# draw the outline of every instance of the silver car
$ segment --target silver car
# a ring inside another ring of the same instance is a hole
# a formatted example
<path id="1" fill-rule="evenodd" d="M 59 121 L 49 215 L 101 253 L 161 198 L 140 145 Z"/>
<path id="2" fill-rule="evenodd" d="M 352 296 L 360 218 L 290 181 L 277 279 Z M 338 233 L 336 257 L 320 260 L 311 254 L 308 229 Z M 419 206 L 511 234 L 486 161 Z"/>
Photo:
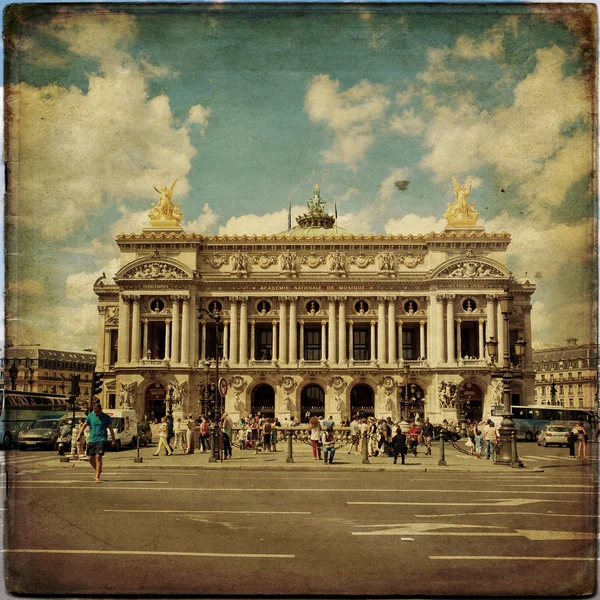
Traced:
<path id="1" fill-rule="evenodd" d="M 553 444 L 560 446 L 568 446 L 568 439 L 569 430 L 566 426 L 552 425 L 545 425 L 538 435 L 537 442 L 539 446 L 548 446 Z"/>
<path id="2" fill-rule="evenodd" d="M 42 419 L 35 422 L 26 429 L 19 432 L 17 440 L 17 446 L 19 450 L 25 450 L 30 447 L 44 447 L 50 449 L 56 449 L 58 439 L 60 431 L 60 419 Z"/>

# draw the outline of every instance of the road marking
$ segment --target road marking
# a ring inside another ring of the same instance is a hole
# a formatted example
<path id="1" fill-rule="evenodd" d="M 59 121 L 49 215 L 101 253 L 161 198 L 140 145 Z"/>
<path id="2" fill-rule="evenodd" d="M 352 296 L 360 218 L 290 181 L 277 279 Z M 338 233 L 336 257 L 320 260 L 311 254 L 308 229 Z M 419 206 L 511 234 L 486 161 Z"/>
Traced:
<path id="1" fill-rule="evenodd" d="M 447 503 L 404 502 L 394 501 L 387 502 L 383 501 L 350 501 L 346 504 L 375 505 L 383 505 L 432 506 L 516 506 L 540 502 L 565 503 L 573 503 L 577 501 L 530 499 L 499 499 L 497 500 L 490 500 L 489 502 L 467 503 L 463 502 Z"/>
<path id="2" fill-rule="evenodd" d="M 533 530 L 515 530 L 515 531 L 533 541 L 543 541 L 566 540 L 577 540 L 598 539 L 597 533 L 565 531 Z"/>
<path id="3" fill-rule="evenodd" d="M 428 558 L 432 560 L 507 560 L 530 561 L 593 561 L 600 560 L 600 558 L 580 557 L 542 557 L 520 556 L 429 556 Z"/>
<path id="4" fill-rule="evenodd" d="M 54 483 L 58 484 L 77 483 L 85 483 L 85 481 L 75 480 L 23 480 L 19 483 Z M 166 481 L 141 480 L 128 480 L 127 483 L 129 484 L 144 483 L 155 483 L 166 484 L 170 482 Z M 113 482 L 111 483 L 123 482 L 123 480 L 108 479 L 103 479 L 104 482 Z M 90 474 L 86 475 L 86 479 L 90 479 Z"/>
<path id="5" fill-rule="evenodd" d="M 520 458 L 528 459 L 531 460 L 552 461 L 559 460 L 563 460 L 572 461 L 573 459 L 569 457 L 559 457 L 561 456 L 553 457 L 549 457 L 529 456 L 525 456 L 521 455 Z M 579 464 L 577 463 L 572 463 L 575 464 Z"/>
<path id="6" fill-rule="evenodd" d="M 527 512 L 523 511 L 505 512 L 506 511 L 499 512 L 480 512 L 458 513 L 436 514 L 416 514 L 413 516 L 420 518 L 434 518 L 447 517 L 466 516 L 470 517 L 477 516 L 494 516 L 517 515 L 539 516 L 579 518 L 589 518 L 596 519 L 600 518 L 600 515 L 586 514 L 588 515 L 580 514 L 543 513 L 539 512 Z"/>
<path id="7" fill-rule="evenodd" d="M 333 492 L 352 493 L 407 493 L 414 494 L 415 492 L 440 494 L 440 488 L 428 489 L 384 489 L 344 488 L 320 488 L 316 489 L 302 488 L 217 488 L 195 487 L 173 487 L 160 487 L 138 488 L 136 489 L 147 491 L 166 491 L 179 492 L 183 491 L 204 492 L 284 492 L 329 493 Z M 571 495 L 572 491 L 550 491 L 504 490 L 476 490 L 477 494 L 514 494 L 565 495 Z M 443 490 L 443 494 L 474 493 L 472 489 L 456 489 L 454 490 Z M 55 489 L 50 487 L 40 486 L 26 486 L 19 483 L 12 488 L 29 489 Z M 576 495 L 595 495 L 594 491 L 581 491 Z M 86 489 L 84 488 L 67 486 L 63 489 Z M 110 489 L 128 490 L 126 487 L 111 487 Z"/>
<path id="8" fill-rule="evenodd" d="M 299 515 L 304 514 L 309 515 L 313 513 L 305 511 L 245 511 L 211 510 L 145 510 L 141 509 L 139 510 L 131 509 L 133 510 L 125 509 L 105 509 L 105 512 L 130 513 L 178 513 L 183 514 L 198 513 L 207 514 L 205 513 L 224 514 L 264 514 L 268 515 L 281 514 L 290 514 Z"/>
<path id="9" fill-rule="evenodd" d="M 257 554 L 235 553 L 219 553 L 197 552 L 153 551 L 141 551 L 129 550 L 125 551 L 117 550 L 77 550 L 55 549 L 2 549 L 1 552 L 6 553 L 24 553 L 57 554 L 75 554 L 80 555 L 89 554 L 98 555 L 125 555 L 129 556 L 136 555 L 163 556 L 205 557 L 245 558 L 295 558 L 295 554 Z"/>

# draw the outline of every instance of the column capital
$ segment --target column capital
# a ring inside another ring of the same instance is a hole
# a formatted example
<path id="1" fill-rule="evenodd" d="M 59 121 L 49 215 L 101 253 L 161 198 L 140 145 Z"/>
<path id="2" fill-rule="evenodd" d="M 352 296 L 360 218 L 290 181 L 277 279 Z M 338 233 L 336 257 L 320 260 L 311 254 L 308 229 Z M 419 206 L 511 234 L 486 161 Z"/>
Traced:
<path id="1" fill-rule="evenodd" d="M 349 299 L 348 298 L 347 296 L 339 296 L 338 295 L 337 300 L 341 302 L 345 302 Z"/>
<path id="2" fill-rule="evenodd" d="M 528 313 L 532 311 L 532 307 L 529 303 L 529 305 L 522 305 L 521 308 L 523 313 Z"/>
<path id="3" fill-rule="evenodd" d="M 223 326 L 227 326 L 231 323 L 230 322 L 229 320 L 224 320 L 222 321 L 223 325 Z"/>
<path id="4" fill-rule="evenodd" d="M 255 326 L 256 322 L 256 320 L 254 319 L 252 319 L 249 321 L 252 326 Z"/>
<path id="5" fill-rule="evenodd" d="M 149 321 L 146 317 L 144 320 L 143 318 L 143 322 L 146 326 L 149 322 Z"/>
<path id="6" fill-rule="evenodd" d="M 387 299 L 387 297 L 383 296 L 379 296 L 378 295 L 377 300 L 380 304 L 386 303 L 385 302 Z"/>
<path id="7" fill-rule="evenodd" d="M 479 318 L 481 319 L 478 319 L 478 323 L 481 325 L 483 325 L 486 321 L 487 320 L 483 318 Z"/>
<path id="8" fill-rule="evenodd" d="M 286 297 L 278 297 L 277 300 L 278 300 L 280 304 L 285 304 L 285 302 L 289 299 Z"/>
<path id="9" fill-rule="evenodd" d="M 248 302 L 248 297 L 246 296 L 241 296 L 237 299 L 243 304 L 244 304 Z"/>
<path id="10" fill-rule="evenodd" d="M 105 306 L 97 306 L 98 313 L 101 314 L 105 314 L 107 307 Z"/>
<path id="11" fill-rule="evenodd" d="M 395 302 L 399 299 L 398 298 L 397 296 L 391 296 L 386 299 L 390 302 Z"/>
<path id="12" fill-rule="evenodd" d="M 170 325 L 171 324 L 171 320 L 170 319 L 166 319 L 165 322 L 166 325 Z"/>
<path id="13" fill-rule="evenodd" d="M 347 321 L 351 328 L 354 324 L 354 320 L 352 319 L 348 319 L 348 321 Z"/>
<path id="14" fill-rule="evenodd" d="M 493 294 L 486 294 L 485 297 L 487 302 L 492 304 L 497 297 L 497 295 Z"/>
<path id="15" fill-rule="evenodd" d="M 170 295 L 169 298 L 174 302 L 178 301 L 178 300 L 182 299 L 182 296 L 178 295 Z"/>
<path id="16" fill-rule="evenodd" d="M 327 320 L 321 320 L 321 324 L 322 326 L 326 326 L 328 322 Z"/>
<path id="17" fill-rule="evenodd" d="M 336 303 L 334 302 L 340 298 L 333 296 L 329 296 L 328 295 L 327 300 L 330 304 L 332 303 Z"/>
<path id="18" fill-rule="evenodd" d="M 187 303 L 189 303 L 190 300 L 189 296 L 183 296 L 182 299 L 184 304 Z"/>
<path id="19" fill-rule="evenodd" d="M 239 299 L 239 297 L 237 296 L 229 296 L 228 299 L 230 303 L 234 303 L 238 301 Z"/>
<path id="20" fill-rule="evenodd" d="M 280 322 L 277 320 L 272 320 L 271 322 L 273 326 L 278 326 L 276 325 Z"/>
<path id="21" fill-rule="evenodd" d="M 400 320 L 397 321 L 397 325 L 402 326 L 404 322 L 401 318 Z"/>
<path id="22" fill-rule="evenodd" d="M 299 321 L 300 325 L 304 325 L 305 324 L 305 320 L 304 319 L 300 319 Z"/>
<path id="23" fill-rule="evenodd" d="M 126 293 L 121 293 L 121 297 L 124 301 L 128 301 L 132 299 L 134 295 Z"/>
<path id="24" fill-rule="evenodd" d="M 436 294 L 435 298 L 437 302 L 441 304 L 445 301 L 446 297 L 444 294 Z"/>
<path id="25" fill-rule="evenodd" d="M 461 318 L 457 318 L 456 320 L 455 318 L 455 322 L 459 325 L 462 324 L 462 320 Z"/>
<path id="26" fill-rule="evenodd" d="M 298 296 L 291 296 L 289 298 L 288 296 L 288 300 L 291 302 L 295 302 L 298 301 Z"/>
<path id="27" fill-rule="evenodd" d="M 427 321 L 425 320 L 421 320 L 420 319 L 419 324 L 422 326 L 426 325 Z"/>
<path id="28" fill-rule="evenodd" d="M 375 320 L 371 320 L 370 323 L 371 326 L 375 326 L 377 323 L 377 321 Z"/>

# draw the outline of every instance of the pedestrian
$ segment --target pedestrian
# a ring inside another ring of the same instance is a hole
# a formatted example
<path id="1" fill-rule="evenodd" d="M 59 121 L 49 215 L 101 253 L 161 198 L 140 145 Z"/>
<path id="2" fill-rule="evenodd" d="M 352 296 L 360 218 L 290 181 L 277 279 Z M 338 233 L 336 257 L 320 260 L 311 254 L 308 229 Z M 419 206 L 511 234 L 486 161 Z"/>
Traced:
<path id="1" fill-rule="evenodd" d="M 476 458 L 481 459 L 482 443 L 483 443 L 482 436 L 482 432 L 480 424 L 478 421 L 474 421 L 473 425 L 472 430 L 474 436 L 473 440 L 474 444 L 474 450 Z"/>
<path id="2" fill-rule="evenodd" d="M 77 453 L 80 459 L 85 458 L 85 451 L 84 444 L 87 439 L 85 439 L 89 432 L 86 431 L 86 436 L 84 436 L 84 440 L 82 440 L 79 434 L 83 429 L 85 422 L 85 418 L 80 418 L 78 424 L 77 432 L 74 434 L 76 441 Z"/>
<path id="3" fill-rule="evenodd" d="M 367 433 L 367 439 L 366 443 L 368 449 L 368 434 L 369 426 L 366 418 L 362 418 L 359 423 L 358 430 L 360 441 L 360 445 L 359 454 L 364 455 L 365 445 L 365 433 Z"/>
<path id="4" fill-rule="evenodd" d="M 277 451 L 276 447 L 278 440 L 278 432 L 276 428 L 282 426 L 278 423 L 277 419 L 276 422 L 272 428 L 271 433 L 271 449 L 272 453 Z"/>
<path id="5" fill-rule="evenodd" d="M 168 433 L 168 428 L 167 419 L 168 418 L 164 417 L 161 419 L 161 423 L 159 427 L 159 442 L 157 450 L 152 456 L 158 456 L 161 448 L 165 449 L 167 456 L 171 456 L 173 454 L 173 450 L 169 444 L 167 439 Z"/>
<path id="6" fill-rule="evenodd" d="M 431 449 L 431 445 L 434 435 L 433 425 L 430 422 L 429 418 L 426 417 L 423 424 L 422 432 L 424 443 L 426 447 L 425 455 L 431 455 L 432 453 Z"/>
<path id="7" fill-rule="evenodd" d="M 410 425 L 409 424 L 404 417 L 401 417 L 401 419 L 398 425 L 401 429 L 404 434 L 408 435 L 410 429 Z"/>
<path id="8" fill-rule="evenodd" d="M 174 426 L 173 419 L 171 414 L 170 414 L 166 416 L 167 432 L 167 443 L 171 448 L 172 446 L 172 440 L 174 437 Z"/>
<path id="9" fill-rule="evenodd" d="M 377 422 L 374 417 L 370 416 L 368 419 L 368 444 L 369 450 L 368 455 L 372 456 L 376 455 L 377 451 L 377 441 L 378 443 L 377 434 Z"/>
<path id="10" fill-rule="evenodd" d="M 195 445 L 194 431 L 196 426 L 196 422 L 193 418 L 193 414 L 189 414 L 187 421 L 187 445 L 186 454 L 190 454 L 194 453 Z"/>
<path id="11" fill-rule="evenodd" d="M 247 427 L 242 421 L 242 425 L 239 427 L 238 432 L 237 438 L 240 451 L 245 449 L 246 436 L 247 432 Z"/>
<path id="12" fill-rule="evenodd" d="M 323 455 L 325 464 L 332 464 L 335 453 L 333 426 L 328 426 L 326 430 L 322 433 L 321 441 L 323 448 Z"/>
<path id="13" fill-rule="evenodd" d="M 359 454 L 359 447 L 360 437 L 359 426 L 360 422 L 357 414 L 353 418 L 349 426 L 350 428 L 350 432 L 351 444 L 349 449 L 348 454 L 351 454 L 353 447 L 355 454 Z"/>
<path id="14" fill-rule="evenodd" d="M 488 419 L 486 424 L 483 429 L 483 438 L 485 445 L 485 458 L 490 459 L 494 451 L 495 447 L 498 443 L 498 434 L 496 430 L 495 426 L 492 420 Z"/>
<path id="15" fill-rule="evenodd" d="M 175 421 L 174 425 L 174 429 L 175 439 L 174 449 L 180 448 L 181 444 L 181 433 L 182 429 L 181 418 L 179 418 Z"/>
<path id="16" fill-rule="evenodd" d="M 263 423 L 262 427 L 263 445 L 265 452 L 271 452 L 271 435 L 272 427 L 270 418 L 266 418 Z"/>
<path id="17" fill-rule="evenodd" d="M 102 458 L 106 449 L 108 441 L 107 430 L 110 431 L 112 446 L 116 446 L 116 438 L 112 423 L 111 417 L 103 412 L 100 403 L 96 401 L 93 405 L 93 412 L 88 415 L 83 426 L 78 432 L 77 443 L 79 443 L 81 436 L 88 427 L 90 428 L 90 435 L 86 450 L 86 454 L 89 458 L 89 463 L 95 471 L 95 483 L 101 483 L 102 464 Z"/>
<path id="18" fill-rule="evenodd" d="M 207 449 L 210 450 L 210 429 L 209 425 L 208 420 L 205 416 L 201 416 L 200 429 L 199 435 L 200 435 L 199 441 L 202 447 L 202 453 L 206 453 Z"/>
<path id="19" fill-rule="evenodd" d="M 587 459 L 587 443 L 588 439 L 587 432 L 585 428 L 584 424 L 581 420 L 577 425 L 578 433 L 578 455 L 577 453 L 579 459 Z"/>
<path id="20" fill-rule="evenodd" d="M 313 458 L 315 460 L 321 460 L 321 448 L 320 444 L 321 432 L 321 426 L 318 417 L 314 416 L 309 419 L 310 443 L 312 448 Z"/>
<path id="21" fill-rule="evenodd" d="M 394 464 L 397 464 L 397 458 L 399 454 L 401 457 L 401 463 L 405 465 L 405 459 L 407 451 L 406 436 L 402 431 L 403 430 L 399 427 L 396 428 L 396 433 L 392 439 L 391 443 L 393 448 L 393 459 Z"/>
<path id="22" fill-rule="evenodd" d="M 420 433 L 420 429 L 418 423 L 412 423 L 410 426 L 408 438 L 408 444 L 409 450 L 413 451 L 413 455 L 416 459 L 418 452 L 418 446 Z"/>
<path id="23" fill-rule="evenodd" d="M 224 460 L 231 459 L 232 457 L 231 437 L 233 425 L 232 419 L 229 416 L 227 412 L 223 416 L 222 425 L 223 447 L 223 452 Z"/>
<path id="24" fill-rule="evenodd" d="M 575 426 L 569 432 L 567 437 L 567 441 L 569 449 L 569 454 L 570 458 L 576 458 L 575 451 L 575 444 L 578 439 L 579 435 L 579 431 L 577 426 Z"/>

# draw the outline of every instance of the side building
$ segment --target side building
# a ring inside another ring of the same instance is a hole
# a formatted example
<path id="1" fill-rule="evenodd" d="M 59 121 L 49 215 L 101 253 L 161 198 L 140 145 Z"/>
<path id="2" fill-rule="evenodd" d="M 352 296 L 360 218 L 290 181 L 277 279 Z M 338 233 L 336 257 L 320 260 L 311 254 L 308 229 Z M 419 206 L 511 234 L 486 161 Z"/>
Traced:
<path id="1" fill-rule="evenodd" d="M 577 338 L 568 338 L 565 345 L 533 351 L 534 368 L 536 372 L 535 381 L 535 403 L 541 405 L 551 405 L 562 406 L 566 408 L 583 408 L 598 411 L 598 343 L 577 344 Z"/>
<path id="2" fill-rule="evenodd" d="M 112 284 L 100 278 L 93 287 L 98 297 L 98 356 L 96 370 L 104 373 L 103 402 L 108 406 L 132 405 L 140 418 L 162 417 L 171 401 L 180 410 L 196 414 L 207 409 L 200 401 L 215 378 L 215 356 L 219 352 L 219 373 L 228 383 L 224 409 L 234 417 L 258 414 L 305 420 L 310 414 L 332 415 L 337 422 L 359 411 L 383 416 L 426 415 L 433 420 L 486 417 L 502 397 L 490 374 L 495 368 L 486 353 L 486 340 L 496 338 L 500 358 L 506 349 L 515 363 L 514 342 L 524 339 L 526 351 L 520 366 L 525 377 L 513 380 L 512 403 L 533 404 L 534 379 L 531 332 L 531 298 L 536 286 L 530 278 L 513 278 L 505 260 L 510 234 L 487 232 L 477 224 L 478 212 L 466 202 L 471 188 L 456 185 L 456 200 L 446 211 L 447 226 L 442 232 L 413 235 L 367 235 L 350 233 L 337 225 L 335 218 L 327 213 L 317 185 L 304 214 L 296 219 L 298 225 L 274 236 L 206 236 L 185 233 L 180 226 L 182 215 L 171 199 L 172 189 L 161 188 L 162 197 L 151 210 L 149 227 L 140 232 L 116 236 L 122 262 Z M 508 333 L 498 299 L 509 293 L 515 306 L 508 316 Z M 218 324 L 206 315 L 206 309 L 221 317 Z"/>

